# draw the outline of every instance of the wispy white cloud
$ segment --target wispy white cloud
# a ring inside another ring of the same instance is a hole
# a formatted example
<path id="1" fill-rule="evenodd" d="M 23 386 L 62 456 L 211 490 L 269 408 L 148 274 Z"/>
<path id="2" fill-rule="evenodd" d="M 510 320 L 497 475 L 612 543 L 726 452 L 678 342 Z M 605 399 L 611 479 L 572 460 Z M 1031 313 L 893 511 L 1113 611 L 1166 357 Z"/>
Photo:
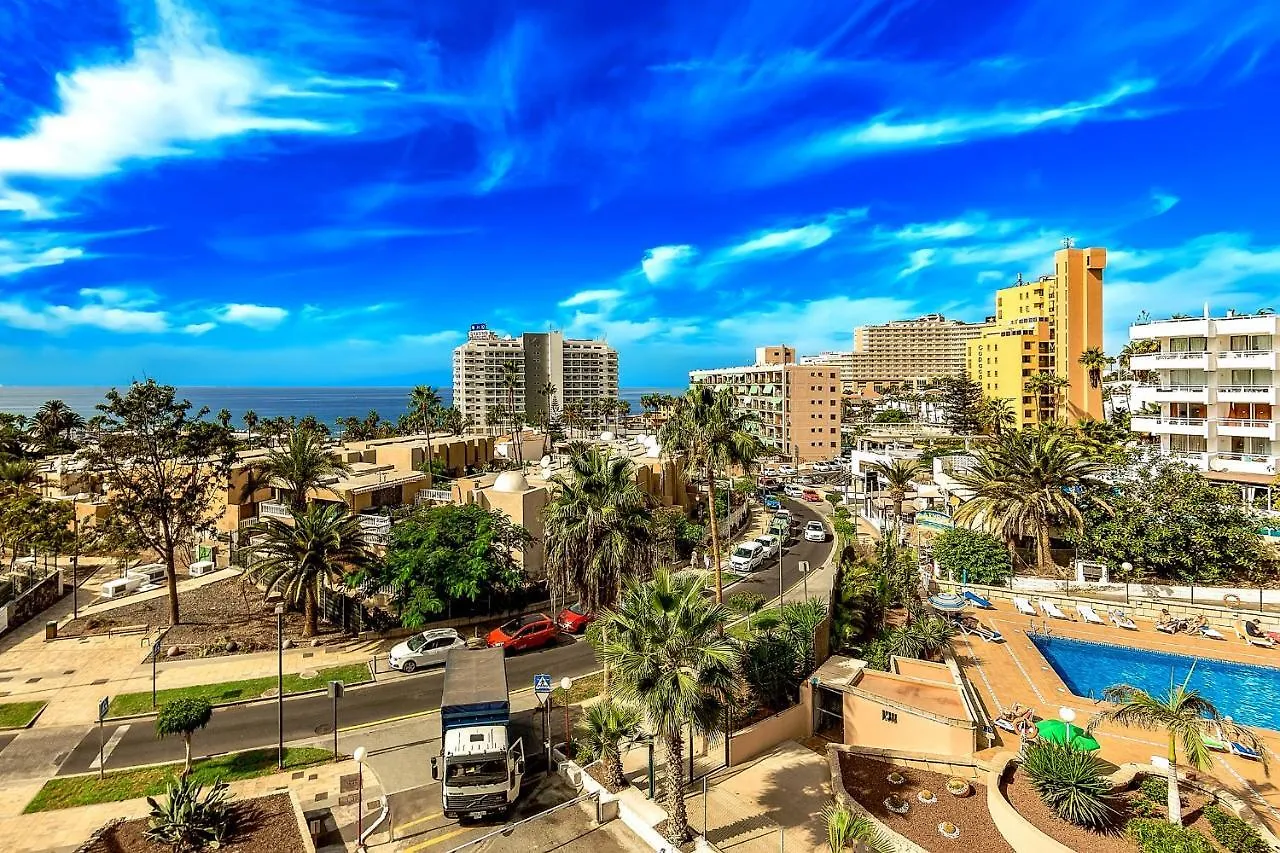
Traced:
<path id="1" fill-rule="evenodd" d="M 120 308 L 93 302 L 75 306 L 56 304 L 33 305 L 20 300 L 0 301 L 0 323 L 19 329 L 51 333 L 63 333 L 79 327 L 93 327 L 107 331 L 121 333 L 163 333 L 169 329 L 167 316 L 164 311 L 145 311 Z"/>
<path id="2" fill-rule="evenodd" d="M 288 317 L 289 311 L 282 307 L 240 303 L 232 303 L 224 306 L 218 316 L 222 322 L 241 325 L 258 330 L 268 330 L 276 327 Z"/>
<path id="3" fill-rule="evenodd" d="M 1161 215 L 1167 212 L 1175 206 L 1180 200 L 1178 196 L 1156 190 L 1152 192 L 1152 202 L 1156 216 Z"/>
<path id="4" fill-rule="evenodd" d="M 441 330 L 435 332 L 424 334 L 402 335 L 397 339 L 401 342 L 416 347 L 439 347 L 456 345 L 462 342 L 463 334 L 455 330 Z"/>
<path id="5" fill-rule="evenodd" d="M 727 249 L 726 254 L 731 257 L 740 257 L 764 252 L 801 251 L 814 248 L 828 241 L 836 232 L 830 225 L 819 223 L 777 231 L 766 232 Z"/>
<path id="6" fill-rule="evenodd" d="M 625 295 L 625 291 L 618 289 L 591 289 L 581 291 L 558 303 L 560 307 L 574 307 L 598 303 L 608 303 L 616 301 Z"/>
<path id="7" fill-rule="evenodd" d="M 67 261 L 82 258 L 85 254 L 83 249 L 72 247 L 54 247 L 37 251 L 30 251 L 0 237 L 0 276 L 12 275 L 36 268 L 61 265 Z"/>
<path id="8" fill-rule="evenodd" d="M 217 328 L 217 324 L 212 322 L 204 322 L 185 325 L 181 330 L 186 334 L 193 336 L 201 336 Z"/>
<path id="9" fill-rule="evenodd" d="M 641 268 L 645 276 L 650 283 L 656 283 L 666 278 L 683 266 L 692 261 L 697 256 L 697 251 L 693 246 L 685 244 L 678 245 L 665 245 L 652 248 L 646 251 L 641 262 Z"/>
<path id="10" fill-rule="evenodd" d="M 910 276 L 932 265 L 934 258 L 937 253 L 935 249 L 926 248 L 912 251 L 908 256 L 908 265 L 900 270 L 896 276 L 900 279 Z"/>

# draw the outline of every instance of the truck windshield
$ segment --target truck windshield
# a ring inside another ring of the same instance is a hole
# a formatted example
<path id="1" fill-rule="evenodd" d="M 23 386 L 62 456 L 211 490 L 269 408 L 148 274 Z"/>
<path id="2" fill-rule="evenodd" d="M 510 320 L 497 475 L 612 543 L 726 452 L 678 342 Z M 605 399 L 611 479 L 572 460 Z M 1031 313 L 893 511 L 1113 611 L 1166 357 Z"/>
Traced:
<path id="1" fill-rule="evenodd" d="M 449 761 L 447 769 L 447 782 L 456 785 L 484 785 L 505 783 L 507 779 L 506 761 L 502 759 L 490 759 L 472 763 L 460 763 Z"/>

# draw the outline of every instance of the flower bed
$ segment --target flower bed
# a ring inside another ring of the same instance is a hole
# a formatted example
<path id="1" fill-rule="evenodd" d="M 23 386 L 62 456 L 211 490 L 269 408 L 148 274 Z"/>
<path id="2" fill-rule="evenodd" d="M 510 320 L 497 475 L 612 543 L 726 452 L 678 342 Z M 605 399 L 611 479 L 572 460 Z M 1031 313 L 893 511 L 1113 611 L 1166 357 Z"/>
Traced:
<path id="1" fill-rule="evenodd" d="M 236 830 L 219 849 L 219 853 L 257 853 L 264 850 L 273 853 L 302 853 L 305 849 L 293 807 L 287 794 L 277 794 L 250 800 L 234 801 L 231 807 L 236 816 Z M 125 850 L 131 853 L 171 853 L 171 847 L 147 839 L 144 834 L 149 825 L 146 818 L 118 822 L 105 828 L 81 853 L 118 853 Z"/>

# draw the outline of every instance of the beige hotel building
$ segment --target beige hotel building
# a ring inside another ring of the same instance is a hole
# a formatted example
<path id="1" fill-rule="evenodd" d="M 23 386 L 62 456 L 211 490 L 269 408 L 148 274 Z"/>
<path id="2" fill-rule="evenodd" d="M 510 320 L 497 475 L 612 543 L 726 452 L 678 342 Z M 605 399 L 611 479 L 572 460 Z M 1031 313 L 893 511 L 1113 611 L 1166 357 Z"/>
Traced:
<path id="1" fill-rule="evenodd" d="M 867 388 L 884 391 L 894 388 L 922 387 L 938 377 L 957 377 L 965 373 L 967 342 L 980 336 L 991 323 L 971 323 L 947 319 L 943 314 L 934 313 L 915 318 L 859 327 L 855 330 L 853 348 L 851 352 L 830 352 L 802 358 L 801 364 L 837 366 L 844 391 L 848 393 Z"/>

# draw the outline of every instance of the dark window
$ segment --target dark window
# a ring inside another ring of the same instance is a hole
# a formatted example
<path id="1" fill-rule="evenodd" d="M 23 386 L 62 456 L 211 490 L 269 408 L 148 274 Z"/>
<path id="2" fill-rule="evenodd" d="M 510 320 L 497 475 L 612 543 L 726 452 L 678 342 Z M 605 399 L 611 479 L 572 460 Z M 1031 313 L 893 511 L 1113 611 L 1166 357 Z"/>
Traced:
<path id="1" fill-rule="evenodd" d="M 882 709 L 882 721 L 896 724 L 898 722 L 898 718 L 896 712 Z"/>

